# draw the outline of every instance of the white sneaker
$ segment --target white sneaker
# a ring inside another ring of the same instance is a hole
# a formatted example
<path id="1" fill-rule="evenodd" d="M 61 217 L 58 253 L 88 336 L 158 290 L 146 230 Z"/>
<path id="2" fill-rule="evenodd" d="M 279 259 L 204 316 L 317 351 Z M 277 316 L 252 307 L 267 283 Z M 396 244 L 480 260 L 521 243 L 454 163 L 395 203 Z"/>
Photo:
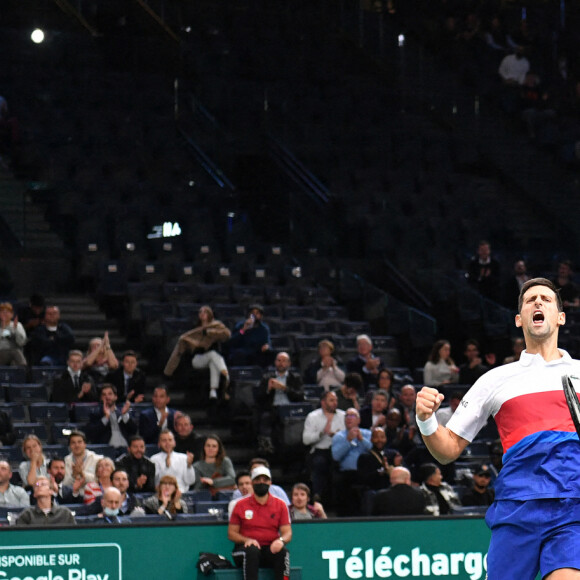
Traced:
<path id="1" fill-rule="evenodd" d="M 217 389 L 212 389 L 214 388 L 210 389 L 210 396 L 209 394 L 210 399 L 217 399 Z"/>

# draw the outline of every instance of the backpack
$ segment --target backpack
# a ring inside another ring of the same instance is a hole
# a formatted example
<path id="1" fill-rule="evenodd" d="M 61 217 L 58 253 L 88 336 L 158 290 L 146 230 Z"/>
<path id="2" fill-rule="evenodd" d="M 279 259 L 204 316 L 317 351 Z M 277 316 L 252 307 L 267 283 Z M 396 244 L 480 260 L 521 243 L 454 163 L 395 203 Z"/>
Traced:
<path id="1" fill-rule="evenodd" d="M 222 569 L 229 569 L 234 568 L 233 564 L 225 557 L 219 554 L 203 552 L 199 552 L 199 559 L 197 565 L 198 569 L 206 576 L 210 575 L 213 570 Z"/>

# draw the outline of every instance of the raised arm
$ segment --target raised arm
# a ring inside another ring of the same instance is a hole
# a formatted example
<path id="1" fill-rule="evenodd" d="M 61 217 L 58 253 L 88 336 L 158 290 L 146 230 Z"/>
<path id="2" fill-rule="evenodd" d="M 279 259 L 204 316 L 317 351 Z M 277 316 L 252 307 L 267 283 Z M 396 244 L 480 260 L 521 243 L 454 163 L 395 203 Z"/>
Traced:
<path id="1" fill-rule="evenodd" d="M 435 459 L 444 465 L 457 459 L 470 442 L 441 425 L 438 425 L 435 413 L 439 407 L 444 397 L 437 389 L 428 387 L 423 387 L 417 395 L 416 406 L 416 414 L 417 422 L 426 446 Z"/>

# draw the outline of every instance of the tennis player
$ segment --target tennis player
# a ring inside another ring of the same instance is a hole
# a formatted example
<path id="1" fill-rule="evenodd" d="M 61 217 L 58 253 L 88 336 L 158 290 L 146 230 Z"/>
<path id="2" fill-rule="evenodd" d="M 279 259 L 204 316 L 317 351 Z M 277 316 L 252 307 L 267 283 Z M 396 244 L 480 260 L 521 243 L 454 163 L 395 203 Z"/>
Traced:
<path id="1" fill-rule="evenodd" d="M 546 278 L 534 278 L 525 283 L 521 289 L 515 324 L 523 330 L 526 346 L 519 361 L 490 370 L 479 379 L 467 393 L 446 427 L 437 424 L 435 413 L 444 397 L 434 388 L 425 387 L 418 393 L 416 406 L 417 422 L 426 445 L 434 457 L 443 464 L 456 459 L 486 423 L 491 414 L 495 419 L 504 449 L 503 465 L 495 485 L 496 499 L 486 514 L 486 521 L 492 532 L 487 561 L 488 580 L 534 580 L 539 570 L 544 580 L 580 580 L 580 444 L 564 395 L 561 376 L 580 377 L 580 361 L 573 360 L 567 352 L 557 348 L 559 328 L 566 323 L 558 288 Z"/>

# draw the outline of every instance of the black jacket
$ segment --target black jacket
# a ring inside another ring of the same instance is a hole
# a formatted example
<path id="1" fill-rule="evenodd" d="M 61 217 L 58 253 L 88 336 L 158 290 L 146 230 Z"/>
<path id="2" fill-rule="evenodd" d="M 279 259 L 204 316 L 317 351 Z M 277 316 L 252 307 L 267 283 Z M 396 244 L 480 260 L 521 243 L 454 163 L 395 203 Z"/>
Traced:
<path id="1" fill-rule="evenodd" d="M 421 491 L 406 484 L 398 484 L 388 489 L 379 491 L 374 497 L 373 510 L 373 515 L 420 515 L 424 514 L 425 506 L 425 498 Z"/>
<path id="2" fill-rule="evenodd" d="M 134 372 L 128 383 L 128 391 L 125 390 L 125 382 L 123 369 L 121 365 L 118 369 L 107 374 L 104 382 L 112 384 L 116 387 L 117 391 L 118 402 L 124 402 L 128 392 L 134 391 L 133 401 L 136 396 L 145 393 L 146 383 L 146 377 L 144 372 L 137 368 Z"/>
<path id="3" fill-rule="evenodd" d="M 155 493 L 155 466 L 148 458 L 136 459 L 128 453 L 120 456 L 116 462 L 116 467 L 127 472 L 130 484 L 128 490 L 130 493 L 143 492 Z M 139 489 L 136 485 L 137 479 L 142 475 L 147 475 L 147 483 Z"/>
<path id="4" fill-rule="evenodd" d="M 286 381 L 286 388 L 285 392 L 290 402 L 300 402 L 304 401 L 303 383 L 301 377 L 295 372 L 289 371 Z M 273 403 L 275 395 L 275 390 L 268 391 L 268 382 L 270 378 L 276 378 L 277 376 L 275 372 L 268 372 L 262 378 L 258 390 L 257 402 L 260 407 L 265 408 L 271 407 Z"/>
<path id="5" fill-rule="evenodd" d="M 98 408 L 91 413 L 88 424 L 86 428 L 86 433 L 90 442 L 96 444 L 108 444 L 112 435 L 110 420 L 105 425 L 102 420 L 104 416 L 102 403 Z M 137 425 L 132 417 L 126 422 L 120 419 L 119 424 L 121 435 L 128 441 L 131 436 L 137 433 Z M 118 420 L 121 416 L 121 408 L 119 405 L 116 410 Z"/>
<path id="6" fill-rule="evenodd" d="M 54 379 L 53 383 L 52 402 L 62 402 L 66 403 L 81 402 L 97 402 L 98 398 L 93 379 L 85 371 L 81 372 L 79 379 L 79 386 L 86 382 L 90 382 L 92 386 L 91 391 L 79 399 L 77 389 L 76 391 L 71 374 L 67 370 L 59 377 Z"/>

